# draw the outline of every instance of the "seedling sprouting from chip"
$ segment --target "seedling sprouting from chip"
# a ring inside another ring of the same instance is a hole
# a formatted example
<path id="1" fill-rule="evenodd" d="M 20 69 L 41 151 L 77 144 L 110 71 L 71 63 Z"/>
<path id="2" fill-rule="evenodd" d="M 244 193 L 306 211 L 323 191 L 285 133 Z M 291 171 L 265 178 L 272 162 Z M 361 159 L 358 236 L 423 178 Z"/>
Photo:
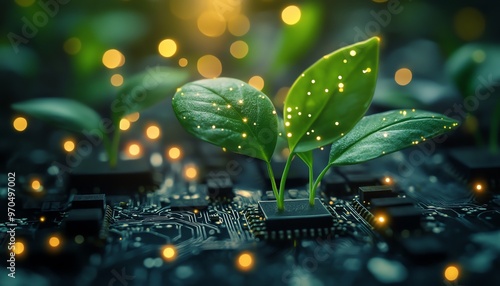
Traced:
<path id="1" fill-rule="evenodd" d="M 111 119 L 104 119 L 100 117 L 98 113 L 89 107 L 75 100 L 62 98 L 43 98 L 30 100 L 13 104 L 12 108 L 17 111 L 47 122 L 59 128 L 84 135 L 89 133 L 100 138 L 98 141 L 102 140 L 108 157 L 109 164 L 112 168 L 117 164 L 120 135 L 119 123 L 122 118 L 131 113 L 141 111 L 157 103 L 168 96 L 173 91 L 187 80 L 188 74 L 179 70 L 163 67 L 148 70 L 134 76 L 127 80 L 123 86 L 117 91 L 117 97 L 111 105 Z M 111 128 L 104 126 L 109 125 L 109 120 L 112 123 Z M 110 139 L 108 133 L 112 133 L 112 139 Z"/>
<path id="2" fill-rule="evenodd" d="M 273 191 L 276 198 L 278 210 L 284 210 L 284 199 L 286 180 L 293 159 L 299 156 L 309 167 L 309 204 L 314 204 L 316 190 L 323 177 L 331 166 L 355 164 L 377 158 L 413 145 L 449 131 L 459 124 L 455 121 L 443 115 L 424 111 L 410 110 L 397 110 L 363 117 L 371 103 L 376 83 L 378 68 L 379 39 L 375 37 L 362 42 L 342 48 L 320 59 L 301 74 L 290 89 L 285 101 L 283 118 L 284 126 L 280 127 L 277 113 L 271 101 L 266 95 L 240 80 L 228 78 L 201 80 L 189 83 L 178 90 L 173 99 L 173 106 L 177 117 L 185 129 L 196 137 L 221 147 L 226 150 L 263 160 L 267 165 Z M 286 138 L 290 152 L 285 165 L 279 186 L 275 182 L 273 170 L 270 163 L 279 135 Z M 313 149 L 331 144 L 329 162 L 317 178 L 313 176 Z"/>

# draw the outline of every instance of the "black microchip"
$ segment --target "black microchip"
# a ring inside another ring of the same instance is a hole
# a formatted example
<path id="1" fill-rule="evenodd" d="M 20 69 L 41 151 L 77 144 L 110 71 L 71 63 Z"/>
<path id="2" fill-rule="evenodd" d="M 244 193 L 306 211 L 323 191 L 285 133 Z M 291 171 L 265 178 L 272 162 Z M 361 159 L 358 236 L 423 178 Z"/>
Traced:
<path id="1" fill-rule="evenodd" d="M 500 178 L 498 174 L 500 174 L 500 154 L 493 154 L 488 149 L 472 148 L 460 148 L 458 149 L 454 149 L 449 152 L 449 158 L 459 178 L 467 182 L 474 190 L 479 183 L 482 186 L 478 193 L 478 194 L 491 191 L 496 192 L 500 192 Z"/>
<path id="2" fill-rule="evenodd" d="M 344 176 L 351 191 L 351 192 L 355 192 L 357 190 L 361 187 L 366 186 L 371 186 L 380 185 L 380 181 L 379 178 L 369 174 L 365 174 L 361 173 L 363 174 L 345 174 Z"/>
<path id="3" fill-rule="evenodd" d="M 74 209 L 68 212 L 68 214 L 64 221 L 65 229 L 69 234 L 75 235 L 79 234 L 84 235 L 94 235 L 98 233 L 102 224 L 103 216 L 101 209 L 97 208 L 91 208 L 87 209 Z"/>
<path id="4" fill-rule="evenodd" d="M 392 230 L 396 231 L 411 230 L 415 230 L 420 228 L 421 224 L 421 216 L 422 210 L 412 206 L 398 206 L 396 207 L 391 207 L 386 209 L 385 212 L 388 221 L 388 225 Z"/>
<path id="5" fill-rule="evenodd" d="M 379 198 L 396 197 L 397 195 L 390 186 L 362 186 L 364 187 L 359 187 L 358 192 L 359 197 L 360 201 L 366 204 L 370 202 L 372 199 Z"/>
<path id="6" fill-rule="evenodd" d="M 330 173 L 324 177 L 321 183 L 321 187 L 324 193 L 329 196 L 335 196 L 333 197 L 351 195 L 350 189 L 348 188 L 347 187 L 347 183 L 343 177 L 335 173 Z"/>
<path id="7" fill-rule="evenodd" d="M 173 212 L 174 211 L 192 211 L 196 209 L 200 210 L 208 207 L 208 201 L 204 198 L 199 197 L 201 198 L 187 198 L 171 199 L 171 203 L 170 206 Z"/>
<path id="8" fill-rule="evenodd" d="M 402 206 L 406 206 L 413 205 L 413 201 L 411 199 L 407 198 L 391 197 L 387 197 L 389 198 L 375 198 L 371 200 L 371 202 L 370 209 L 374 211 L 375 212 L 381 210 L 383 210 L 390 207 Z"/>
<path id="9" fill-rule="evenodd" d="M 207 192 L 210 198 L 214 199 L 223 198 L 234 198 L 233 187 L 233 183 L 230 176 L 227 172 L 221 171 L 209 171 L 206 178 Z"/>
<path id="10" fill-rule="evenodd" d="M 104 194 L 89 194 L 87 195 L 74 195 L 71 201 L 71 208 L 74 209 L 82 209 L 95 208 L 100 209 L 103 213 L 105 208 L 106 199 Z"/>
<path id="11" fill-rule="evenodd" d="M 142 191 L 154 190 L 158 185 L 153 176 L 149 163 L 143 158 L 142 159 L 120 161 L 115 168 L 111 168 L 108 163 L 96 160 L 83 160 L 80 165 L 73 169 L 69 175 L 67 188 L 77 190 L 79 194 L 86 193 L 98 193 L 115 194 L 132 193 Z"/>
<path id="12" fill-rule="evenodd" d="M 446 250 L 447 248 L 445 244 L 439 240 L 434 236 L 418 236 L 414 237 L 410 237 L 404 238 L 399 241 L 403 251 L 415 262 L 422 264 L 429 264 L 438 262 L 444 260 L 447 256 Z"/>
<path id="13" fill-rule="evenodd" d="M 268 231 L 298 230 L 302 232 L 303 229 L 322 228 L 329 228 L 332 226 L 333 222 L 332 216 L 319 199 L 316 198 L 314 206 L 310 206 L 307 199 L 287 200 L 285 202 L 285 210 L 282 212 L 278 212 L 275 201 L 259 201 L 259 208 L 263 214 L 265 219 L 265 224 Z"/>

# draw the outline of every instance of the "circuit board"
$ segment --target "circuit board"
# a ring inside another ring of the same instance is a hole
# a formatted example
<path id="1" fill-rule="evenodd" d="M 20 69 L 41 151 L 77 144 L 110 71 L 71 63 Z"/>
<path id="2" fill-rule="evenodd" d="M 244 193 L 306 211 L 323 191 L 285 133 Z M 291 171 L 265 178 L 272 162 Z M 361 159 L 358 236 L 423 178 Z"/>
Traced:
<path id="1" fill-rule="evenodd" d="M 43 177 L 44 196 L 33 194 L 32 178 L 20 169 L 2 175 L 5 179 L 0 190 L 3 204 L 16 213 L 3 211 L 0 238 L 2 253 L 1 285 L 320 285 L 500 285 L 500 202 L 498 177 L 500 161 L 497 157 L 477 158 L 478 150 L 441 150 L 428 154 L 417 148 L 395 153 L 360 165 L 334 168 L 324 177 L 313 208 L 308 205 L 307 170 L 297 158 L 294 163 L 287 186 L 285 213 L 277 213 L 273 194 L 262 162 L 225 153 L 201 143 L 190 147 L 201 151 L 197 158 L 162 159 L 155 154 L 127 162 L 121 171 L 110 173 L 99 169 L 98 158 L 89 158 L 90 166 L 83 164 L 71 173 L 60 177 L 61 170 L 49 169 Z M 327 151 L 317 151 L 314 157 L 319 162 L 326 160 Z M 279 174 L 283 164 L 277 161 L 272 163 Z M 14 245 L 16 256 L 10 257 Z"/>

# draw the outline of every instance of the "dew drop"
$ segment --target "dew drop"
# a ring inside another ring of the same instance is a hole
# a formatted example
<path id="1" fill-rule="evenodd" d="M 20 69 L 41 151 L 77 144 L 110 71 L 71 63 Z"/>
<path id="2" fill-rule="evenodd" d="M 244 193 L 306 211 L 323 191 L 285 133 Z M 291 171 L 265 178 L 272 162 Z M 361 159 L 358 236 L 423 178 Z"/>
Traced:
<path id="1" fill-rule="evenodd" d="M 355 50 L 351 50 L 350 53 L 350 55 L 354 57 L 356 55 L 356 51 Z"/>
<path id="2" fill-rule="evenodd" d="M 318 135 L 316 138 L 317 141 L 320 141 L 321 139 L 320 135 L 319 137 Z"/>
<path id="3" fill-rule="evenodd" d="M 288 138 L 292 137 L 292 133 L 287 133 L 287 137 L 290 137 Z"/>
<path id="4" fill-rule="evenodd" d="M 311 83 L 314 84 L 316 82 L 313 78 L 313 80 L 311 80 Z"/>
<path id="5" fill-rule="evenodd" d="M 338 126 L 339 124 L 339 122 L 335 122 L 335 125 Z"/>

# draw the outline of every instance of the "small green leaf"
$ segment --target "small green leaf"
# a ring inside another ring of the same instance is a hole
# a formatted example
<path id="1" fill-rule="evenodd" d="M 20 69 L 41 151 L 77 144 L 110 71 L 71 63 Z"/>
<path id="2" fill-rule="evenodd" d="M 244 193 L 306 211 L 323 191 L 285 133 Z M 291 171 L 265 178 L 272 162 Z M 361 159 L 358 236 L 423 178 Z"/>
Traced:
<path id="1" fill-rule="evenodd" d="M 164 67 L 157 67 L 153 68 L 149 68 L 145 71 L 134 76 L 129 79 L 125 79 L 125 84 L 117 91 L 117 99 L 111 105 L 111 109 L 114 123 L 117 124 L 122 117 L 131 113 L 141 111 L 155 104 L 173 94 L 177 88 L 181 86 L 188 78 L 188 73 L 177 69 Z"/>
<path id="2" fill-rule="evenodd" d="M 17 111 L 33 117 L 47 122 L 59 128 L 80 133 L 93 130 L 101 133 L 101 118 L 94 110 L 79 102 L 70 99 L 60 98 L 40 98 L 16 103 L 12 105 L 12 108 Z"/>
<path id="3" fill-rule="evenodd" d="M 330 154 L 329 165 L 344 165 L 355 164 L 374 159 L 410 146 L 418 144 L 449 131 L 459 125 L 457 121 L 440 114 L 423 111 L 412 110 L 390 111 L 367 116 L 362 119 L 351 131 L 332 144 Z"/>
<path id="4" fill-rule="evenodd" d="M 278 119 L 273 105 L 268 97 L 248 84 L 239 80 L 227 78 L 217 78 L 219 79 L 201 80 L 186 84 L 178 90 L 173 99 L 173 107 L 177 117 L 186 130 L 195 136 L 201 139 L 231 151 L 266 161 L 270 161 L 276 145 L 278 129 L 277 123 Z"/>
<path id="5" fill-rule="evenodd" d="M 351 129 L 360 120 L 367 110 L 371 102 L 374 93 L 378 69 L 379 38 L 372 38 L 362 42 L 342 48 L 330 54 L 325 56 L 310 67 L 297 79 L 291 88 L 285 102 L 284 112 L 285 128 L 290 149 L 294 152 L 305 152 L 333 142 Z"/>
<path id="6" fill-rule="evenodd" d="M 310 168 L 314 167 L 313 166 L 313 154 L 312 150 L 310 151 L 303 152 L 301 153 L 297 153 L 297 156 Z"/>

